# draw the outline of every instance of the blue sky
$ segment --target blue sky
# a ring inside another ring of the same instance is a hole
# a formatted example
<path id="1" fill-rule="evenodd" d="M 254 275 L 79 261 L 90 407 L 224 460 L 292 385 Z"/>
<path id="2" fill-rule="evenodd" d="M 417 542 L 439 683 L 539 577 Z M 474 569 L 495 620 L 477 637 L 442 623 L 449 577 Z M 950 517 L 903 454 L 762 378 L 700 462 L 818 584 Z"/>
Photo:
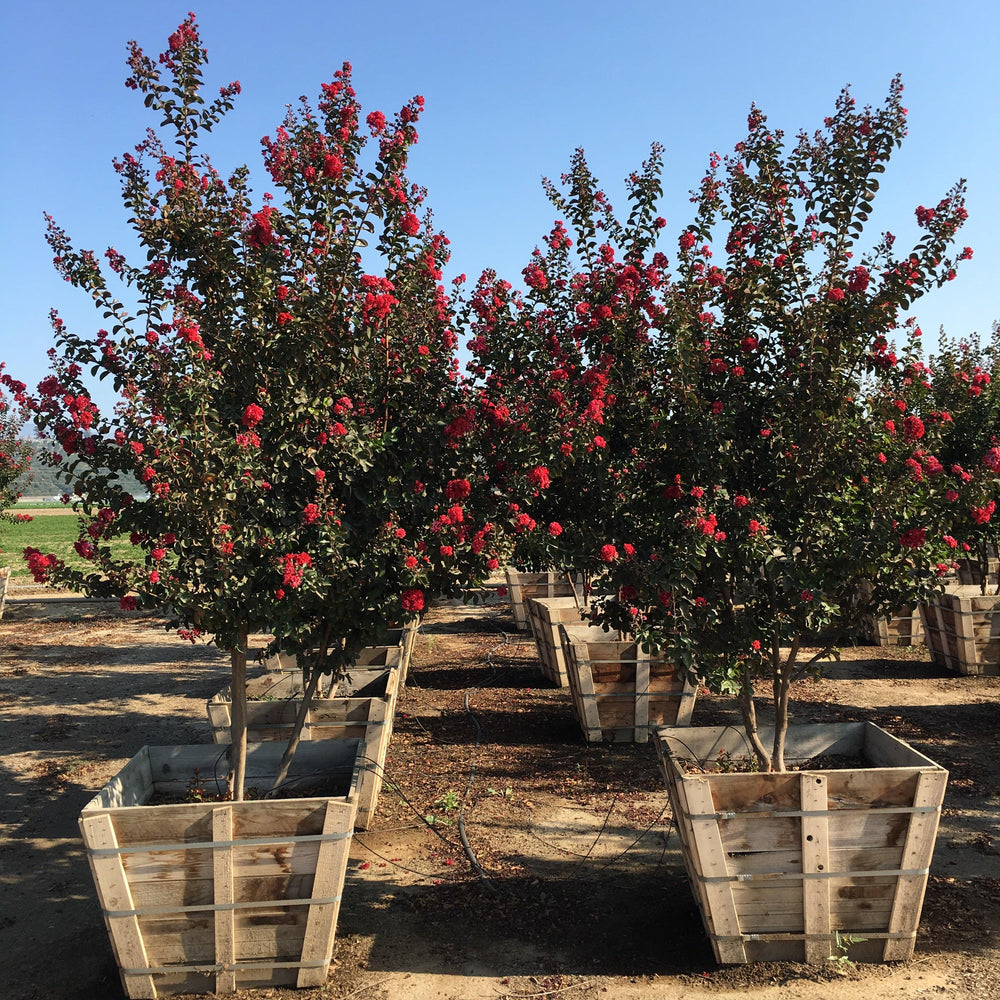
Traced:
<path id="1" fill-rule="evenodd" d="M 269 189 L 260 162 L 259 140 L 281 121 L 287 104 L 315 95 L 345 59 L 353 63 L 355 88 L 365 110 L 395 111 L 415 93 L 427 99 L 410 178 L 429 187 L 428 203 L 453 244 L 452 274 L 475 276 L 488 265 L 515 282 L 531 251 L 556 218 L 539 185 L 541 176 L 558 177 L 579 145 L 614 202 L 621 202 L 621 180 L 644 159 L 654 139 L 666 145 L 663 249 L 672 256 L 677 233 L 690 218 L 688 199 L 713 149 L 725 154 L 742 137 L 751 101 L 788 133 L 818 128 L 847 83 L 860 103 L 880 104 L 896 71 L 903 74 L 911 133 L 883 181 L 875 222 L 906 241 L 916 237 L 914 207 L 934 204 L 958 178 L 968 178 L 970 219 L 959 239 L 976 250 L 957 280 L 918 303 L 916 311 L 929 340 L 942 323 L 950 334 L 987 333 L 1000 311 L 994 275 L 1000 268 L 999 145 L 994 102 L 1000 89 L 994 45 L 1000 31 L 1000 5 L 988 0 L 952 4 L 842 0 L 838 4 L 741 0 L 494 3 L 453 2 L 203 0 L 195 9 L 210 61 L 205 81 L 213 88 L 239 78 L 244 92 L 207 147 L 218 168 L 250 164 L 260 193 Z M 63 283 L 52 269 L 42 215 L 51 212 L 79 247 L 127 246 L 125 217 L 110 160 L 135 145 L 152 122 L 137 94 L 124 88 L 126 42 L 134 37 L 149 54 L 159 53 L 189 7 L 160 0 L 35 0 L 30 4 L 4 4 L 0 19 L 3 36 L 0 186 L 5 198 L 0 217 L 0 297 L 5 304 L 0 353 L 10 373 L 33 385 L 46 374 L 51 306 L 80 334 L 102 325 L 86 295 Z"/>

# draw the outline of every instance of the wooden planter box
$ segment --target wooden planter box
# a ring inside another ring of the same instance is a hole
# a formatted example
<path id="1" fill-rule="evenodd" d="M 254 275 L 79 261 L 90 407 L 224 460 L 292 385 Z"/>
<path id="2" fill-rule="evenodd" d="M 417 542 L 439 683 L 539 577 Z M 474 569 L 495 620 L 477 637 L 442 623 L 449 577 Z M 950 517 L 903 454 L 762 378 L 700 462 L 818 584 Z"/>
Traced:
<path id="1" fill-rule="evenodd" d="M 964 675 L 1000 675 L 1000 596 L 991 594 L 983 595 L 979 586 L 958 586 L 922 605 L 925 640 L 934 663 Z"/>
<path id="2" fill-rule="evenodd" d="M 406 648 L 401 634 L 391 644 L 362 648 L 353 669 L 371 667 L 402 667 Z M 301 676 L 302 672 L 297 657 L 282 653 L 264 660 L 264 668 L 269 672 L 289 672 Z"/>
<path id="3" fill-rule="evenodd" d="M 749 755 L 743 732 L 731 727 L 660 729 L 654 738 L 692 886 L 718 962 L 794 961 L 820 965 L 840 953 L 837 936 L 853 961 L 897 961 L 912 956 L 948 771 L 871 723 L 789 726 L 786 763 L 806 762 L 820 754 L 860 756 L 871 766 L 839 770 L 820 765 L 816 769 L 781 773 L 723 773 L 712 770 L 719 754 Z M 772 733 L 761 732 L 767 746 Z"/>
<path id="4" fill-rule="evenodd" d="M 917 605 L 904 605 L 892 618 L 868 618 L 867 629 L 869 637 L 875 644 L 882 647 L 898 645 L 907 646 L 924 645 L 924 635 L 922 615 Z"/>
<path id="5" fill-rule="evenodd" d="M 560 687 L 567 687 L 569 683 L 560 629 L 561 624 L 582 624 L 582 614 L 577 598 L 571 597 L 529 598 L 526 603 L 530 629 L 535 641 L 543 673 L 548 680 Z"/>
<path id="6" fill-rule="evenodd" d="M 336 777 L 336 793 L 316 797 L 147 805 L 155 794 L 185 795 L 197 767 L 203 779 L 218 774 L 224 789 L 225 753 L 218 746 L 144 747 L 81 812 L 80 828 L 126 995 L 130 998 L 152 998 L 183 993 L 229 993 L 243 988 L 322 985 L 327 978 L 355 816 L 364 740 L 315 741 L 298 747 L 290 777 L 314 783 L 317 773 Z M 284 747 L 277 743 L 253 744 L 248 751 L 247 786 L 269 787 Z"/>
<path id="7" fill-rule="evenodd" d="M 390 668 L 355 669 L 339 683 L 332 698 L 314 698 L 303 725 L 301 740 L 316 740 L 359 738 L 366 740 L 371 767 L 363 774 L 358 793 L 356 829 L 367 829 L 374 814 L 382 784 L 386 754 L 392 731 L 400 680 L 399 669 Z M 262 675 L 247 681 L 247 740 L 254 743 L 274 740 L 288 742 L 302 700 L 303 686 L 300 672 L 285 671 Z M 226 687 L 205 704 L 215 743 L 230 743 L 232 689 Z"/>
<path id="8" fill-rule="evenodd" d="M 527 573 L 508 568 L 506 572 L 508 590 L 512 613 L 518 630 L 523 631 L 530 629 L 527 611 L 527 601 L 533 598 L 577 597 L 583 581 L 579 576 L 575 579 L 569 575 L 551 572 L 543 573 Z"/>
<path id="9" fill-rule="evenodd" d="M 689 725 L 697 690 L 688 680 L 686 673 L 668 661 L 648 655 L 633 641 L 616 639 L 614 634 L 597 627 L 582 625 L 561 625 L 562 641 L 575 715 L 588 742 L 607 740 L 643 743 L 648 741 L 650 731 L 663 725 L 684 726 Z"/>
<path id="10" fill-rule="evenodd" d="M 982 587 L 983 573 L 978 560 L 960 559 L 957 563 L 956 575 L 959 585 Z M 989 590 L 991 582 L 994 590 L 1000 568 L 1000 560 L 994 550 L 987 560 L 987 584 Z"/>
<path id="11" fill-rule="evenodd" d="M 10 571 L 10 567 L 0 567 L 0 618 L 2 620 L 5 603 L 7 587 L 9 583 Z"/>

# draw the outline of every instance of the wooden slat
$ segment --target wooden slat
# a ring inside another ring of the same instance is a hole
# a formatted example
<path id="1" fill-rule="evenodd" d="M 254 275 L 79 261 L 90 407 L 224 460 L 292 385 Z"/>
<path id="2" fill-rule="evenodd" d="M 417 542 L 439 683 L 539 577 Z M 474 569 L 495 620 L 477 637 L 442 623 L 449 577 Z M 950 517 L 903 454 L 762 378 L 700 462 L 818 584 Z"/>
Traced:
<path id="1" fill-rule="evenodd" d="M 648 731 L 650 703 L 650 661 L 648 655 L 636 648 L 636 667 L 634 701 L 634 743 L 648 743 L 649 729 Z"/>
<path id="2" fill-rule="evenodd" d="M 215 910 L 214 919 L 215 964 L 222 966 L 216 974 L 216 993 L 234 992 L 236 988 L 236 975 L 231 967 L 236 958 L 235 943 L 235 914 L 233 910 L 224 908 Z M 214 900 L 215 904 L 232 904 L 235 900 L 233 846 L 216 846 L 213 850 L 213 868 Z M 231 842 L 233 838 L 233 811 L 230 805 L 219 805 L 212 810 L 214 840 L 221 842 Z"/>
<path id="3" fill-rule="evenodd" d="M 832 953 L 829 938 L 831 932 L 830 891 L 829 882 L 824 879 L 803 879 L 802 887 L 805 940 L 805 961 L 810 964 L 822 964 Z M 827 815 L 817 816 L 802 816 L 801 823 L 802 870 L 804 874 L 829 872 L 830 865 Z M 803 772 L 800 781 L 800 800 L 802 811 L 827 811 L 826 777 L 820 774 Z"/>
<path id="4" fill-rule="evenodd" d="M 327 966 L 300 969 L 297 979 L 297 987 L 320 986 L 326 981 L 340 902 L 311 905 L 301 955 L 302 962 L 323 961 Z M 342 887 L 350 840 L 323 841 L 318 858 L 312 896 L 316 898 L 329 898 L 339 894 Z M 323 831 L 327 834 L 349 830 L 355 821 L 353 815 L 345 817 L 343 804 L 329 803 Z"/>
<path id="5" fill-rule="evenodd" d="M 130 888 L 120 856 L 90 854 L 89 859 L 102 911 L 118 911 L 134 909 Z M 150 967 L 137 917 L 127 917 L 106 917 L 105 920 L 120 969 Z M 111 818 L 108 814 L 84 815 L 80 822 L 83 839 L 87 849 L 118 848 L 118 844 Z M 156 987 L 151 975 L 123 975 L 122 980 L 127 996 L 132 1000 L 146 1000 L 157 997 Z"/>
<path id="6" fill-rule="evenodd" d="M 937 832 L 939 812 L 914 813 L 911 817 L 901 864 L 902 870 L 921 870 L 929 867 Z M 915 930 L 922 905 L 927 881 L 926 875 L 899 876 L 888 929 L 890 933 Z M 943 801 L 948 774 L 942 770 L 922 773 L 919 778 L 914 805 L 939 806 Z M 886 941 L 883 956 L 884 961 L 904 960 L 912 956 L 915 940 L 907 938 Z"/>
<path id="7" fill-rule="evenodd" d="M 719 962 L 741 964 L 746 961 L 746 951 L 741 937 L 742 932 L 730 882 L 711 882 L 702 887 L 708 903 L 708 916 L 712 930 L 714 948 Z M 697 849 L 700 871 L 708 877 L 715 878 L 730 875 L 718 821 L 714 819 L 691 820 L 691 829 Z M 709 782 L 705 778 L 692 777 L 683 779 L 682 790 L 688 811 L 691 815 L 707 815 L 716 811 Z"/>

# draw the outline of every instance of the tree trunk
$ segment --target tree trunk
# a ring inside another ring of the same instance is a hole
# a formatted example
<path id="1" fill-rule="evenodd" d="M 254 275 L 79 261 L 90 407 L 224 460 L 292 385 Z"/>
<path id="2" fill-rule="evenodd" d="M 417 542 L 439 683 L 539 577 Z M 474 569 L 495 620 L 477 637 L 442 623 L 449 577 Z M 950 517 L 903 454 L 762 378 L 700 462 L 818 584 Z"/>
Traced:
<path id="1" fill-rule="evenodd" d="M 775 672 L 772 686 L 775 716 L 775 724 L 772 754 L 772 770 L 782 772 L 786 770 L 784 755 L 789 720 L 788 711 L 790 692 L 790 686 L 800 645 L 800 637 L 796 636 L 793 640 L 790 650 L 784 661 Z"/>
<path id="2" fill-rule="evenodd" d="M 755 706 L 752 687 L 748 678 L 746 678 L 737 698 L 743 720 L 745 732 L 762 771 L 769 771 L 771 763 L 768 753 L 759 735 Z"/>
<path id="3" fill-rule="evenodd" d="M 297 713 L 294 725 L 279 766 L 278 771 L 271 789 L 272 795 L 286 779 L 293 758 L 299 743 L 305 719 L 313 700 L 321 677 L 318 673 L 314 673 L 305 688 L 302 700 Z"/>
<path id="4" fill-rule="evenodd" d="M 232 697 L 231 720 L 231 750 L 230 769 L 227 780 L 232 801 L 243 801 L 246 767 L 247 738 L 246 733 L 247 702 L 246 687 L 246 675 L 248 636 L 244 629 L 238 632 L 237 643 L 231 651 L 231 685 Z"/>

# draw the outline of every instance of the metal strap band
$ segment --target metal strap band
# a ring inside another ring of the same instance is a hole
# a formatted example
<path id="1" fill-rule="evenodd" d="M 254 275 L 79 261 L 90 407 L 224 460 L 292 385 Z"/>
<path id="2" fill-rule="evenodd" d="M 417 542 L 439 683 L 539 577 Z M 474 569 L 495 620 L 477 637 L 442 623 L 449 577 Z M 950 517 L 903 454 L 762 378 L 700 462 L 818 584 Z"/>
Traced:
<path id="1" fill-rule="evenodd" d="M 581 693 L 580 697 L 587 699 L 611 699 L 615 698 L 630 699 L 638 697 L 651 697 L 667 699 L 679 698 L 694 698 L 698 692 L 693 691 L 675 692 L 662 692 L 636 691 L 634 692 L 609 692 Z M 663 723 L 658 723 L 656 727 L 661 728 Z"/>
<path id="2" fill-rule="evenodd" d="M 740 935 L 721 935 L 715 934 L 709 935 L 712 940 L 719 941 L 769 942 L 778 941 L 828 941 L 835 942 L 837 938 L 836 931 L 828 934 L 764 933 L 751 933 Z M 871 932 L 867 931 L 858 931 L 858 936 L 863 936 L 865 940 L 912 940 L 916 938 L 916 931 L 908 932 Z M 841 929 L 841 941 L 845 932 Z"/>
<path id="3" fill-rule="evenodd" d="M 706 876 L 698 874 L 696 878 L 703 883 L 716 883 L 789 880 L 798 881 L 816 879 L 823 880 L 874 877 L 898 878 L 905 876 L 918 876 L 923 877 L 929 875 L 929 868 L 917 870 L 870 870 L 841 872 L 843 871 L 829 871 L 806 873 L 746 873 L 724 876 Z"/>
<path id="4" fill-rule="evenodd" d="M 795 811 L 728 811 L 706 814 L 691 814 L 683 811 L 681 815 L 686 819 L 694 821 L 730 820 L 738 818 L 759 818 L 763 819 L 788 818 L 838 817 L 848 815 L 873 814 L 901 814 L 940 813 L 942 806 L 898 806 L 849 808 L 841 809 Z"/>
<path id="5" fill-rule="evenodd" d="M 104 915 L 109 918 L 125 918 L 139 916 L 178 914 L 208 911 L 225 911 L 311 905 L 323 905 L 339 903 L 343 897 L 338 895 L 334 897 L 253 901 L 226 903 L 213 903 L 178 906 L 159 906 L 125 910 L 103 910 Z"/>
<path id="6" fill-rule="evenodd" d="M 190 842 L 171 844 L 150 844 L 112 848 L 88 848 L 88 854 L 95 857 L 106 856 L 116 856 L 127 854 L 196 850 L 210 850 L 214 848 L 268 846 L 275 845 L 344 840 L 352 837 L 354 831 L 345 833 L 323 834 L 281 837 L 275 836 L 224 841 Z"/>
<path id="7" fill-rule="evenodd" d="M 265 970 L 280 968 L 294 969 L 299 968 L 326 968 L 330 962 L 326 960 L 310 960 L 312 961 L 288 962 L 267 961 L 257 962 L 237 962 L 226 964 L 182 965 L 136 968 L 124 968 L 120 970 L 123 975 L 166 975 L 182 972 L 215 973 L 230 971 L 242 971 Z"/>

